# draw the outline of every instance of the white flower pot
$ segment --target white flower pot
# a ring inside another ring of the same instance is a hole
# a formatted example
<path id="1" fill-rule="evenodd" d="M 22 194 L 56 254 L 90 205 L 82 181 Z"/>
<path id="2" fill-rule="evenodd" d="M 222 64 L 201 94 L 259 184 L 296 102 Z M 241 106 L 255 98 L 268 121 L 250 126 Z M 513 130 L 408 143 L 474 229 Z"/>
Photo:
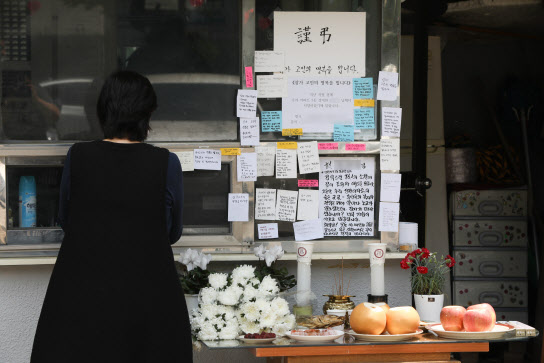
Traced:
<path id="1" fill-rule="evenodd" d="M 187 308 L 189 315 L 191 314 L 192 310 L 198 308 L 198 299 L 199 295 L 197 294 L 184 294 L 185 297 Z"/>
<path id="2" fill-rule="evenodd" d="M 444 299 L 444 295 L 420 295 L 414 294 L 415 306 L 418 313 L 421 321 L 430 322 L 440 322 L 440 313 L 443 306 Z"/>

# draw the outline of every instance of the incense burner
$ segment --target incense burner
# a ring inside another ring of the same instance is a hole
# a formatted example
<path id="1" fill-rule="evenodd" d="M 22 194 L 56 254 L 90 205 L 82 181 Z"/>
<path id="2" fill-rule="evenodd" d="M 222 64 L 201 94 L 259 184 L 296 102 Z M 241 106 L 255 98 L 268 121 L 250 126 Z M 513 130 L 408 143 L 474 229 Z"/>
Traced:
<path id="1" fill-rule="evenodd" d="M 324 314 L 327 314 L 327 310 L 349 310 L 354 309 L 355 303 L 349 299 L 354 296 L 348 295 L 322 295 L 329 297 L 329 300 L 324 303 L 323 310 Z"/>

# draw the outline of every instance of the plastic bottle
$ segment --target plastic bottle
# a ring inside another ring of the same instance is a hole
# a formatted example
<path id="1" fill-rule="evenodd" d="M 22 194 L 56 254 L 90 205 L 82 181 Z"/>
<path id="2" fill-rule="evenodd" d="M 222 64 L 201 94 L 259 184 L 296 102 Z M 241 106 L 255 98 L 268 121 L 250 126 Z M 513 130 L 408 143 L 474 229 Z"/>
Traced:
<path id="1" fill-rule="evenodd" d="M 19 219 L 20 227 L 36 227 L 37 212 L 36 185 L 34 176 L 21 176 L 19 186 Z"/>

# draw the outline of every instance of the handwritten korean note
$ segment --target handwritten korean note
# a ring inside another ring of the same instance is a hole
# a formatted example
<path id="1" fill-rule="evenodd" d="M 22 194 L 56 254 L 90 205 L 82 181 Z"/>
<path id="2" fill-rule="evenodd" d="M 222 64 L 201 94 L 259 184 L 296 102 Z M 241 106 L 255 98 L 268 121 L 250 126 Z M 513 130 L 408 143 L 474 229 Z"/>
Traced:
<path id="1" fill-rule="evenodd" d="M 321 219 L 312 219 L 314 220 L 309 220 L 293 223 L 293 227 L 296 241 L 303 241 L 319 239 L 324 238 L 324 233 L 323 224 Z"/>
<path id="2" fill-rule="evenodd" d="M 335 124 L 334 126 L 333 139 L 335 141 L 354 141 L 354 125 Z"/>
<path id="3" fill-rule="evenodd" d="M 396 137 L 400 137 L 401 128 L 402 110 L 401 108 L 382 107 L 382 136 Z"/>
<path id="4" fill-rule="evenodd" d="M 261 111 L 262 132 L 282 132 L 282 111 Z"/>
<path id="5" fill-rule="evenodd" d="M 273 176 L 274 174 L 275 162 L 276 148 L 272 147 L 259 146 L 254 148 L 257 154 L 257 176 Z"/>
<path id="6" fill-rule="evenodd" d="M 281 190 L 277 190 L 276 213 L 276 220 L 294 222 L 296 218 L 297 207 L 298 191 Z"/>
<path id="7" fill-rule="evenodd" d="M 391 173 L 381 173 L 381 182 L 380 197 L 381 201 L 388 202 L 394 202 L 399 203 L 401 184 L 401 174 Z"/>
<path id="8" fill-rule="evenodd" d="M 379 221 L 379 231 L 388 232 L 398 232 L 399 218 L 399 208 L 400 204 L 398 203 L 380 202 Z"/>
<path id="9" fill-rule="evenodd" d="M 380 144 L 380 170 L 400 170 L 400 139 L 381 139 Z"/>
<path id="10" fill-rule="evenodd" d="M 320 170 L 320 166 L 317 142 L 313 140 L 312 142 L 298 143 L 298 150 L 297 154 L 300 174 L 305 174 L 319 172 Z"/>
<path id="11" fill-rule="evenodd" d="M 277 149 L 276 154 L 276 178 L 297 178 L 297 150 L 289 149 Z"/>
<path id="12" fill-rule="evenodd" d="M 190 171 L 194 171 L 194 154 L 192 150 L 190 151 L 186 151 L 178 152 L 174 153 L 178 156 L 182 169 L 183 172 Z"/>
<path id="13" fill-rule="evenodd" d="M 353 99 L 373 99 L 373 80 L 370 76 L 370 78 L 353 78 Z"/>
<path id="14" fill-rule="evenodd" d="M 298 191 L 298 203 L 297 220 L 306 220 L 317 219 L 319 216 L 319 191 L 317 190 L 302 189 Z"/>
<path id="15" fill-rule="evenodd" d="M 255 117 L 251 118 L 240 118 L 240 140 L 242 146 L 252 146 L 260 144 L 259 121 L 259 117 Z"/>
<path id="16" fill-rule="evenodd" d="M 194 169 L 201 170 L 221 170 L 221 153 L 219 150 L 201 149 L 194 149 Z"/>
<path id="17" fill-rule="evenodd" d="M 258 238 L 261 239 L 273 239 L 278 238 L 278 223 L 267 223 L 265 224 L 258 224 Z"/>
<path id="18" fill-rule="evenodd" d="M 257 80 L 258 98 L 279 98 L 287 96 L 287 81 L 284 75 L 280 74 L 281 75 L 258 75 Z"/>
<path id="19" fill-rule="evenodd" d="M 318 150 L 338 150 L 338 143 L 318 143 Z"/>
<path id="20" fill-rule="evenodd" d="M 246 87 L 251 88 L 253 87 L 253 74 L 252 67 L 250 66 L 246 67 L 245 66 L 245 71 Z"/>
<path id="21" fill-rule="evenodd" d="M 243 153 L 237 156 L 237 178 L 238 182 L 255 181 L 257 180 L 257 153 Z"/>
<path id="22" fill-rule="evenodd" d="M 256 116 L 257 98 L 258 90 L 238 90 L 237 97 L 237 117 L 251 118 Z"/>
<path id="23" fill-rule="evenodd" d="M 354 115 L 355 129 L 372 129 L 376 128 L 375 121 L 375 108 L 366 107 L 362 108 L 354 108 Z"/>
<path id="24" fill-rule="evenodd" d="M 228 198 L 228 221 L 235 222 L 240 221 L 245 222 L 249 220 L 249 194 L 245 193 L 229 193 Z"/>
<path id="25" fill-rule="evenodd" d="M 380 71 L 379 74 L 377 96 L 377 100 L 393 101 L 397 99 L 398 87 L 398 73 L 394 72 L 390 72 Z"/>
<path id="26" fill-rule="evenodd" d="M 319 185 L 319 181 L 314 179 L 299 179 L 298 182 L 298 187 L 300 188 L 307 187 L 305 188 L 314 187 L 318 187 Z"/>
<path id="27" fill-rule="evenodd" d="M 276 214 L 276 189 L 272 189 L 256 188 L 255 207 L 255 220 L 275 220 Z"/>
<path id="28" fill-rule="evenodd" d="M 255 72 L 283 72 L 285 65 L 284 52 L 280 51 L 255 51 L 254 58 Z"/>
<path id="29" fill-rule="evenodd" d="M 374 218 L 375 158 L 371 157 L 320 157 L 321 169 L 319 180 L 320 202 L 319 207 L 324 229 L 325 236 L 374 236 Z"/>

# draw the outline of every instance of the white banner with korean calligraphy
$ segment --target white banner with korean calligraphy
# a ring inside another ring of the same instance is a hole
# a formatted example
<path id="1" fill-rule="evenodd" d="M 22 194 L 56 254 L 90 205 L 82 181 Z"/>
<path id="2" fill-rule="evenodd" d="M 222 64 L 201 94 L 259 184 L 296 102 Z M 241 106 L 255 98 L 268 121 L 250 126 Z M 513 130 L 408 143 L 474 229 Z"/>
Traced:
<path id="1" fill-rule="evenodd" d="M 285 55 L 285 74 L 292 76 L 332 76 L 365 77 L 366 12 L 291 12 L 275 11 L 274 16 L 274 51 L 283 51 Z"/>

